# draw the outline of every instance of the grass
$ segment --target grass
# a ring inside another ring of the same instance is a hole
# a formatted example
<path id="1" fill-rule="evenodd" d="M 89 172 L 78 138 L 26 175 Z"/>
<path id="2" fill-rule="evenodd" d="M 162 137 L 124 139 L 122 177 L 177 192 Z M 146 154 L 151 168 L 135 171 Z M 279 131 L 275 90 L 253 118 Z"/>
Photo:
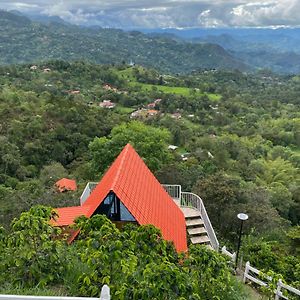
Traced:
<path id="1" fill-rule="evenodd" d="M 132 69 L 126 69 L 116 73 L 124 79 L 125 77 L 129 82 L 128 81 L 129 86 L 134 87 L 136 86 L 141 88 L 142 91 L 150 91 L 155 90 L 160 91 L 167 94 L 172 94 L 185 96 L 189 96 L 193 94 L 200 96 L 207 95 L 211 101 L 219 101 L 221 97 L 221 95 L 209 93 L 203 93 L 200 91 L 195 91 L 195 89 L 185 87 L 175 86 L 170 86 L 158 85 L 141 83 L 137 81 L 133 74 Z"/>

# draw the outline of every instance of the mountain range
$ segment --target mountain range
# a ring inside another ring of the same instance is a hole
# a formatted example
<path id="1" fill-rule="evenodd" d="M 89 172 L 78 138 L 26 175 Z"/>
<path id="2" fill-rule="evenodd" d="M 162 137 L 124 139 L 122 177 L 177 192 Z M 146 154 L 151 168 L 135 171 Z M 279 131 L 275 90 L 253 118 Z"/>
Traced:
<path id="1" fill-rule="evenodd" d="M 61 59 L 70 61 L 79 60 L 87 60 L 94 63 L 105 64 L 116 64 L 133 62 L 148 67 L 153 67 L 167 73 L 187 73 L 200 69 L 235 69 L 248 72 L 266 68 L 276 72 L 285 73 L 300 73 L 300 29 L 280 29 L 276 30 L 266 29 L 188 29 L 184 30 L 172 29 L 141 29 L 141 31 L 126 31 L 118 29 L 95 27 L 81 27 L 67 23 L 58 17 L 48 17 L 37 15 L 25 16 L 17 11 L 8 12 L 0 10 L 0 64 L 30 63 L 52 59 Z"/>

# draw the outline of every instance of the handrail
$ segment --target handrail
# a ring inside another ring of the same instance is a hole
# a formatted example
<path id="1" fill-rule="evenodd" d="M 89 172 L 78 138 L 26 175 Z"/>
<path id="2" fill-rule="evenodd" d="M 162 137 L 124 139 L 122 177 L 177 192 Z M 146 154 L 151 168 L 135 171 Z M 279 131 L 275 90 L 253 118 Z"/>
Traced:
<path id="1" fill-rule="evenodd" d="M 179 185 L 172 185 L 162 184 L 163 187 L 174 200 L 180 200 L 180 206 L 183 207 L 190 207 L 198 210 L 202 219 L 212 246 L 217 252 L 219 249 L 219 243 L 216 236 L 213 228 L 202 200 L 199 196 L 193 193 L 187 192 L 182 192 L 181 190 L 181 186 Z"/>
<path id="2" fill-rule="evenodd" d="M 80 197 L 80 205 L 82 205 L 87 199 L 90 195 L 91 193 L 97 185 L 99 183 L 95 182 L 88 182 Z"/>
<path id="3" fill-rule="evenodd" d="M 181 195 L 181 206 L 186 207 L 192 207 L 200 211 L 200 214 L 202 219 L 204 223 L 204 226 L 206 230 L 212 246 L 216 251 L 219 251 L 219 243 L 216 236 L 213 228 L 206 210 L 202 199 L 197 195 L 193 193 L 186 192 L 182 192 Z"/>
<path id="4" fill-rule="evenodd" d="M 173 199 L 180 200 L 181 196 L 181 185 L 169 184 L 162 184 L 163 187 L 166 191 Z"/>

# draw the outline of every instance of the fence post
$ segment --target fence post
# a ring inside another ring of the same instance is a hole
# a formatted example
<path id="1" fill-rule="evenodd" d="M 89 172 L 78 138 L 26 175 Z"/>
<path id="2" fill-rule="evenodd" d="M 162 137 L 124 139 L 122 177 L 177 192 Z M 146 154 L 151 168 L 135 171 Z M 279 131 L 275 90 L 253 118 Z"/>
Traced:
<path id="1" fill-rule="evenodd" d="M 100 296 L 100 300 L 109 300 L 111 299 L 110 294 L 110 288 L 106 285 L 105 284 L 102 288 Z"/>
<path id="2" fill-rule="evenodd" d="M 244 275 L 243 278 L 243 282 L 246 283 L 247 277 L 247 275 L 249 271 L 250 262 L 248 261 L 247 260 L 245 267 Z"/>
<path id="3" fill-rule="evenodd" d="M 277 285 L 277 287 L 275 295 L 275 300 L 279 300 L 280 299 L 281 291 L 281 285 L 282 281 L 283 280 L 279 279 Z"/>
<path id="4" fill-rule="evenodd" d="M 236 252 L 234 252 L 232 256 L 232 262 L 235 263 L 236 259 Z"/>

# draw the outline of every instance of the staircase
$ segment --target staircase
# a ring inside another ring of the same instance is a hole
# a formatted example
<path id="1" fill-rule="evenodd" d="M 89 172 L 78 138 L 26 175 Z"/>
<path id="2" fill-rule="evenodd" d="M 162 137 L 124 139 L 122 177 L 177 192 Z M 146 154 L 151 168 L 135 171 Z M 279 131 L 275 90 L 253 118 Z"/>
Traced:
<path id="1" fill-rule="evenodd" d="M 164 185 L 163 186 L 165 189 L 182 211 L 185 217 L 187 231 L 188 237 L 192 244 L 201 244 L 206 245 L 210 248 L 216 251 L 219 251 L 219 243 L 209 218 L 203 202 L 201 198 L 197 195 L 193 193 L 187 192 L 182 192 L 180 185 Z"/>
<path id="2" fill-rule="evenodd" d="M 207 245 L 211 248 L 210 240 L 209 238 L 199 211 L 195 209 L 191 208 L 183 208 L 185 207 L 181 208 L 184 214 L 186 222 L 186 225 L 188 236 L 192 244 L 198 244 Z"/>

